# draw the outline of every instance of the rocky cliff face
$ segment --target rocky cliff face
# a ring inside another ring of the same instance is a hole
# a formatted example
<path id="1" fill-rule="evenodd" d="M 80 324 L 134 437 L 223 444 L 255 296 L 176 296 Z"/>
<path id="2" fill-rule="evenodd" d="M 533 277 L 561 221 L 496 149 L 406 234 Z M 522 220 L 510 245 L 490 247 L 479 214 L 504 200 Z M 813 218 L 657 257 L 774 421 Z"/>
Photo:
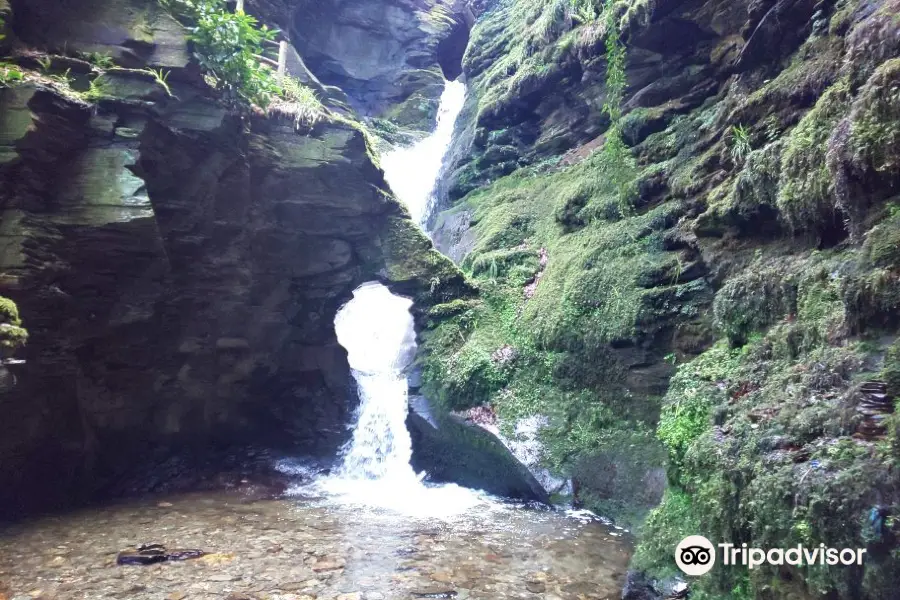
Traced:
<path id="1" fill-rule="evenodd" d="M 474 13 L 464 0 L 389 0 L 382 2 L 369 2 L 361 0 L 336 0 L 324 3 L 311 0 L 260 0 L 259 9 L 289 34 L 297 50 L 311 71 L 324 83 L 339 88 L 347 95 L 349 105 L 360 114 L 387 122 L 390 128 L 398 128 L 421 136 L 433 130 L 445 78 L 455 80 L 461 72 L 461 61 L 468 42 L 468 32 L 474 20 Z"/>
<path id="2" fill-rule="evenodd" d="M 660 467 L 667 465 L 668 492 L 645 526 L 636 564 L 659 576 L 673 572 L 671 549 L 688 533 L 766 548 L 805 544 L 869 548 L 871 558 L 864 569 L 838 571 L 774 568 L 748 574 L 731 571 L 703 580 L 694 593 L 706 597 L 892 597 L 897 499 L 894 406 L 900 283 L 896 251 L 898 170 L 897 92 L 900 43 L 896 1 L 615 1 L 611 19 L 592 2 L 497 0 L 478 21 L 463 64 L 472 92 L 459 128 L 451 173 L 442 189 L 445 211 L 435 217 L 435 239 L 483 288 L 483 301 L 439 316 L 429 337 L 425 389 L 456 409 L 489 402 L 507 421 L 536 413 L 548 416 L 547 462 L 576 481 L 580 501 L 636 526 L 661 493 Z M 624 153 L 608 147 L 607 54 L 611 28 L 621 33 L 627 54 L 624 117 L 616 123 L 627 146 Z"/>
<path id="3" fill-rule="evenodd" d="M 38 68 L 26 82 L 0 90 L 0 200 L 2 293 L 16 300 L 32 336 L 21 365 L 12 367 L 17 383 L 0 398 L 5 415 L 0 435 L 0 508 L 11 513 L 89 495 L 136 465 L 165 459 L 180 448 L 263 442 L 334 456 L 355 401 L 344 350 L 336 343 L 333 321 L 337 309 L 360 283 L 376 278 L 416 300 L 419 312 L 468 290 L 459 272 L 434 250 L 388 191 L 360 125 L 329 116 L 313 127 L 301 127 L 289 116 L 240 114 L 226 108 L 196 74 L 181 26 L 153 5 L 138 8 L 126 2 L 93 3 L 91 7 L 56 6 L 52 14 L 34 13 L 34 3 L 13 4 L 18 62 L 36 67 L 33 53 L 66 45 L 72 52 L 101 52 L 132 67 L 149 66 L 170 71 L 170 94 L 147 72 L 124 68 L 107 69 L 100 99 L 76 92 L 79 74 L 92 68 L 85 60 L 58 57 L 43 75 Z M 62 80 L 49 76 L 68 68 Z"/>

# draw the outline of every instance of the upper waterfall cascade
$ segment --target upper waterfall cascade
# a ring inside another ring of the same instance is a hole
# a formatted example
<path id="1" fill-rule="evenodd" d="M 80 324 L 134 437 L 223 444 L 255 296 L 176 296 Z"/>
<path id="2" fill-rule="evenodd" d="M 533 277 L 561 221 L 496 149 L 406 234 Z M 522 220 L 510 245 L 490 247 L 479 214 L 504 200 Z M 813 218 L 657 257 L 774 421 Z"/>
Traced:
<path id="1" fill-rule="evenodd" d="M 432 134 L 411 146 L 397 149 L 384 155 L 381 160 L 387 182 L 396 195 L 407 207 L 413 220 L 421 225 L 432 208 L 434 188 L 442 167 L 443 161 L 452 140 L 455 124 L 464 104 L 466 93 L 466 85 L 459 81 L 451 81 L 446 83 L 445 89 L 441 97 L 436 129 Z"/>

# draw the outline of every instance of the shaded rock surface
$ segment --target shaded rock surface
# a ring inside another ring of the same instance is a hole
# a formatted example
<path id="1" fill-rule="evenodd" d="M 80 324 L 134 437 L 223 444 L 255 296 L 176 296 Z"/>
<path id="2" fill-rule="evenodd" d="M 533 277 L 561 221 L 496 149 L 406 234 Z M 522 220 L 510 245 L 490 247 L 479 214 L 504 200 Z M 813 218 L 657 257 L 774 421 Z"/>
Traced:
<path id="1" fill-rule="evenodd" d="M 413 452 L 412 465 L 417 472 L 426 471 L 429 479 L 438 482 L 449 482 L 503 497 L 548 502 L 548 494 L 524 464 L 518 461 L 500 440 L 490 432 L 459 417 L 441 414 L 433 417 L 433 423 L 417 412 L 411 411 L 406 422 L 411 434 Z"/>
<path id="2" fill-rule="evenodd" d="M 469 8 L 459 0 L 390 0 L 383 2 L 369 2 L 362 0 L 342 0 L 334 2 L 307 1 L 297 3 L 283 2 L 282 14 L 289 14 L 287 26 L 298 50 L 312 71 L 325 83 L 339 87 L 348 95 L 354 108 L 368 116 L 386 118 L 403 128 L 427 132 L 433 128 L 444 79 L 455 79 L 461 73 L 461 63 L 473 17 Z"/>
<path id="3" fill-rule="evenodd" d="M 262 441 L 322 455 L 335 455 L 356 400 L 344 351 L 335 340 L 333 321 L 337 309 L 361 282 L 378 279 L 416 300 L 416 311 L 469 289 L 457 269 L 439 254 L 389 193 L 362 131 L 352 124 L 327 119 L 311 130 L 298 131 L 291 120 L 234 114 L 223 108 L 187 65 L 184 31 L 173 37 L 165 14 L 144 22 L 154 10 L 111 1 L 91 3 L 97 10 L 78 12 L 80 5 L 53 8 L 51 24 L 36 4 L 16 15 L 15 30 L 23 44 L 70 43 L 87 52 L 99 45 L 125 60 L 173 68 L 172 98 L 141 73 L 111 69 L 108 93 L 98 106 L 39 84 L 0 89 L 0 266 L 3 292 L 22 304 L 32 339 L 14 373 L 18 383 L 0 402 L 9 417 L 0 428 L 0 506 L 5 514 L 89 497 L 113 484 L 153 452 Z M 135 27 L 149 37 L 141 44 L 133 43 Z"/>

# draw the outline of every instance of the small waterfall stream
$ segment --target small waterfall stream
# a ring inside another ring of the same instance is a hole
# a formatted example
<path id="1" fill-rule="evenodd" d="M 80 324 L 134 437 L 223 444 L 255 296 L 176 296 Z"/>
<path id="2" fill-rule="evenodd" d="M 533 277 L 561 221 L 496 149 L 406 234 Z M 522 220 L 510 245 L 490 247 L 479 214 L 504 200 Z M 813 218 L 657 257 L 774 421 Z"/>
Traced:
<path id="1" fill-rule="evenodd" d="M 344 451 L 342 464 L 335 474 L 322 482 L 325 491 L 351 503 L 387 508 L 413 516 L 448 516 L 461 513 L 476 504 L 488 502 L 484 495 L 455 485 L 425 485 L 411 466 L 411 438 L 406 426 L 408 407 L 408 385 L 405 371 L 415 358 L 416 344 L 411 300 L 394 295 L 382 284 L 370 281 L 355 290 L 352 299 L 336 314 L 335 325 L 338 341 L 348 352 L 348 358 L 359 393 L 360 403 L 351 439 Z M 441 101 L 436 128 L 433 134 L 406 148 L 399 148 L 385 155 L 382 160 L 386 178 L 392 189 L 418 223 L 424 222 L 430 208 L 433 190 L 452 136 L 455 123 L 465 98 L 465 86 L 460 82 L 447 82 Z"/>
<path id="2" fill-rule="evenodd" d="M 339 475 L 348 479 L 385 480 L 402 485 L 418 480 L 410 466 L 411 442 L 405 423 L 407 415 L 407 380 L 403 370 L 413 361 L 416 346 L 413 319 L 409 311 L 412 304 L 410 300 L 393 295 L 385 286 L 375 283 L 368 283 L 357 289 L 352 300 L 339 311 L 335 323 L 338 340 L 348 351 L 349 362 L 358 385 L 360 404 L 358 418 Z"/>
<path id="3" fill-rule="evenodd" d="M 381 160 L 386 180 L 398 198 L 407 206 L 414 221 L 420 224 L 424 222 L 433 206 L 433 191 L 441 170 L 444 158 L 451 143 L 455 124 L 464 104 L 466 93 L 465 84 L 459 81 L 451 81 L 445 83 L 445 89 L 441 96 L 436 128 L 432 134 L 411 146 L 397 149 L 384 155 Z"/>

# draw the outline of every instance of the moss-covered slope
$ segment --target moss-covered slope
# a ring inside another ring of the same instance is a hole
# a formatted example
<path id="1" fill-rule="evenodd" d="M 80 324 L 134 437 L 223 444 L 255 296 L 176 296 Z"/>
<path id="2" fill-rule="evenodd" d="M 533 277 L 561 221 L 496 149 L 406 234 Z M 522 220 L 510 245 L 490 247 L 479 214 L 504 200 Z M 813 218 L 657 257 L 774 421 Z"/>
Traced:
<path id="1" fill-rule="evenodd" d="M 670 489 L 645 526 L 637 564 L 657 576 L 672 572 L 674 544 L 689 533 L 767 548 L 798 544 L 868 547 L 871 556 L 864 569 L 732 572 L 701 580 L 694 593 L 701 596 L 814 597 L 826 592 L 842 597 L 891 598 L 895 565 L 894 515 L 900 512 L 893 413 L 900 300 L 898 245 L 900 42 L 897 1 L 616 3 L 613 9 L 628 49 L 628 87 L 620 127 L 636 164 L 624 197 L 605 142 L 606 18 L 584 18 L 565 1 L 499 0 L 476 26 L 466 64 L 472 90 L 446 191 L 447 210 L 437 217 L 437 240 L 484 288 L 482 303 L 438 307 L 426 349 L 426 384 L 451 408 L 489 403 L 509 419 L 537 413 L 549 416 L 547 463 L 581 483 L 578 496 L 591 507 L 636 525 L 654 492 L 654 466 L 666 465 Z"/>

